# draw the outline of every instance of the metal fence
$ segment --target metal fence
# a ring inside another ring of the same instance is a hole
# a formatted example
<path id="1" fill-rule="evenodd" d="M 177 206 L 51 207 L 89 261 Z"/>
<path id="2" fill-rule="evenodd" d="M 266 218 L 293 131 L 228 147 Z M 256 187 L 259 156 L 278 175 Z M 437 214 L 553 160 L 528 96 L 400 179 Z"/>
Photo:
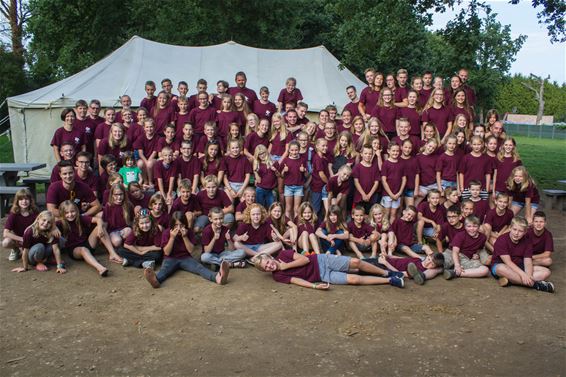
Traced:
<path id="1" fill-rule="evenodd" d="M 535 125 L 519 124 L 505 123 L 505 128 L 506 132 L 510 135 L 514 135 L 543 138 L 550 139 L 566 140 L 566 127 L 563 125 Z"/>

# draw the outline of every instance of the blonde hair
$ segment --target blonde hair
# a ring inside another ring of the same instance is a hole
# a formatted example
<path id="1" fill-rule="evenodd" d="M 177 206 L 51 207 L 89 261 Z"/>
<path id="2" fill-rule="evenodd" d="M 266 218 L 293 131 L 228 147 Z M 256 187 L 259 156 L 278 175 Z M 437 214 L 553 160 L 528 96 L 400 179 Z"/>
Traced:
<path id="1" fill-rule="evenodd" d="M 383 233 L 384 232 L 388 230 L 390 225 L 389 223 L 388 216 L 385 216 L 385 209 L 381 204 L 377 203 L 370 208 L 369 214 L 369 218 L 370 226 L 371 224 L 374 228 L 378 225 L 374 220 L 374 213 L 380 212 L 383 216 L 382 217 L 381 229 Z"/>
<path id="2" fill-rule="evenodd" d="M 108 202 L 106 205 L 107 207 L 113 204 L 113 198 L 114 192 L 118 190 L 122 192 L 124 196 L 124 199 L 121 205 L 123 212 L 123 216 L 126 224 L 131 224 L 132 217 L 131 219 L 132 208 L 131 204 L 129 200 L 127 191 L 122 184 L 115 184 L 111 186 L 109 194 Z"/>
<path id="3" fill-rule="evenodd" d="M 255 149 L 253 165 L 253 171 L 258 171 L 260 164 L 262 163 L 266 164 L 267 168 L 269 169 L 273 166 L 273 162 L 269 153 L 267 149 L 263 144 L 259 144 Z M 260 154 L 265 153 L 263 159 L 260 159 Z"/>
<path id="4" fill-rule="evenodd" d="M 275 202 L 270 205 L 270 206 L 267 212 L 273 226 L 282 234 L 284 234 L 286 230 L 285 215 L 284 213 L 282 204 L 279 202 Z M 280 207 L 281 209 L 281 217 L 278 219 L 274 219 L 271 215 L 272 210 L 276 207 Z"/>
<path id="5" fill-rule="evenodd" d="M 515 139 L 511 137 L 507 137 L 504 141 L 497 155 L 497 159 L 502 162 L 505 156 L 504 144 L 509 141 L 511 141 L 512 142 L 514 147 L 512 152 L 511 153 L 513 158 L 513 162 L 516 162 L 520 160 L 520 157 L 516 147 L 516 143 Z"/>
<path id="6" fill-rule="evenodd" d="M 40 212 L 34 221 L 30 226 L 32 230 L 32 234 L 35 239 L 41 236 L 45 237 L 48 241 L 50 243 L 53 239 L 52 229 L 54 224 L 54 218 L 53 214 L 49 211 L 45 210 L 45 211 Z M 41 230 L 39 227 L 39 221 L 44 218 L 50 222 L 51 227 L 47 230 Z"/>
<path id="7" fill-rule="evenodd" d="M 436 88 L 434 89 L 433 89 L 430 95 L 428 100 L 423 109 L 423 112 L 427 110 L 432 107 L 433 107 L 434 101 L 434 96 L 435 92 L 439 91 L 442 93 L 443 97 L 442 106 L 444 106 L 445 102 L 445 98 L 444 90 L 442 89 Z"/>
<path id="8" fill-rule="evenodd" d="M 158 230 L 158 226 L 155 221 L 151 215 L 150 211 L 144 210 L 143 211 L 139 211 L 136 215 L 134 219 L 133 228 L 134 235 L 138 238 L 142 236 L 144 232 L 143 232 L 139 226 L 139 220 L 143 218 L 149 218 L 149 219 L 151 223 L 151 227 L 149 231 L 147 232 L 150 236 L 154 236 L 157 232 Z"/>
<path id="9" fill-rule="evenodd" d="M 245 131 L 245 135 L 249 135 L 252 131 L 249 126 L 248 123 L 249 123 L 247 118 L 251 116 L 254 119 L 255 123 L 255 129 L 253 130 L 254 132 L 257 131 L 257 128 L 259 125 L 260 120 L 258 116 L 254 113 L 250 113 L 246 115 L 246 122 Z"/>
<path id="10" fill-rule="evenodd" d="M 267 212 L 265 208 L 261 205 L 257 203 L 254 203 L 250 205 L 244 210 L 243 217 L 243 222 L 247 224 L 251 224 L 251 211 L 256 208 L 260 210 L 261 214 L 260 224 L 264 223 L 267 217 Z"/>
<path id="11" fill-rule="evenodd" d="M 334 156 L 338 156 L 341 155 L 340 138 L 345 137 L 347 141 L 347 145 L 346 147 L 344 156 L 347 158 L 353 158 L 357 157 L 357 152 L 353 144 L 353 140 L 350 132 L 346 131 L 342 131 L 338 136 L 337 138 L 337 142 L 334 148 Z"/>
<path id="12" fill-rule="evenodd" d="M 506 187 L 507 185 L 508 190 L 513 191 L 519 188 L 519 192 L 525 192 L 531 184 L 535 185 L 527 170 L 524 166 L 516 166 L 511 172 L 506 182 Z M 514 180 L 514 176 L 518 171 L 522 172 L 523 178 L 523 182 L 519 187 Z"/>
<path id="13" fill-rule="evenodd" d="M 303 217 L 303 213 L 306 208 L 310 208 L 310 209 L 312 213 L 312 217 L 310 223 L 312 225 L 316 224 L 317 220 L 317 216 L 314 210 L 314 208 L 310 202 L 304 202 L 299 206 L 298 213 L 298 225 L 301 225 L 306 223 L 306 222 Z"/>
<path id="14" fill-rule="evenodd" d="M 28 188 L 24 188 L 17 191 L 14 197 L 10 212 L 14 214 L 18 214 L 21 213 L 21 209 L 18 204 L 18 201 L 27 197 L 30 201 L 30 205 L 29 209 L 30 213 L 38 213 L 39 211 L 35 203 L 35 201 L 31 192 Z"/>
<path id="15" fill-rule="evenodd" d="M 83 228 L 80 219 L 80 213 L 79 209 L 75 203 L 69 200 L 64 200 L 59 206 L 59 211 L 61 219 L 61 233 L 65 236 L 69 234 L 71 230 L 70 224 L 69 223 L 64 216 L 66 212 L 74 208 L 77 214 L 77 218 L 75 220 L 77 226 L 78 232 L 78 236 L 82 236 L 83 232 Z"/>
<path id="16" fill-rule="evenodd" d="M 190 179 L 186 178 L 182 179 L 181 179 L 178 184 L 178 190 L 181 191 L 179 190 L 183 189 L 191 191 L 192 187 Z"/>
<path id="17" fill-rule="evenodd" d="M 205 177 L 204 178 L 203 180 L 204 186 L 209 183 L 213 183 L 218 186 L 218 180 L 217 176 L 213 175 L 209 175 Z"/>
<path id="18" fill-rule="evenodd" d="M 437 141 L 437 145 L 440 145 L 441 143 L 439 132 L 435 124 L 431 122 L 427 122 L 427 123 L 423 128 L 423 136 L 425 128 L 430 127 L 433 129 L 434 134 L 433 138 Z"/>
<path id="19" fill-rule="evenodd" d="M 263 253 L 264 254 L 257 254 L 251 258 L 251 261 L 254 266 L 254 267 L 263 272 L 267 272 L 266 271 L 261 265 L 261 263 L 265 260 L 273 260 L 274 258 L 267 254 Z"/>
<path id="20" fill-rule="evenodd" d="M 275 119 L 278 119 L 279 121 L 280 126 L 279 130 L 275 130 L 272 125 L 271 130 L 271 136 L 269 140 L 271 142 L 275 139 L 278 134 L 279 136 L 279 140 L 281 141 L 285 141 L 288 135 L 288 132 L 284 118 L 281 114 L 282 113 L 274 113 L 271 119 L 271 124 L 273 125 Z"/>
<path id="21" fill-rule="evenodd" d="M 110 128 L 108 139 L 108 143 L 109 147 L 113 149 L 114 148 L 119 147 L 121 150 L 127 147 L 128 143 L 126 132 L 123 125 L 120 123 L 113 123 Z M 111 134 L 112 128 L 116 128 L 114 127 L 121 129 L 123 133 L 122 135 L 122 139 L 117 143 L 116 143 Z"/>

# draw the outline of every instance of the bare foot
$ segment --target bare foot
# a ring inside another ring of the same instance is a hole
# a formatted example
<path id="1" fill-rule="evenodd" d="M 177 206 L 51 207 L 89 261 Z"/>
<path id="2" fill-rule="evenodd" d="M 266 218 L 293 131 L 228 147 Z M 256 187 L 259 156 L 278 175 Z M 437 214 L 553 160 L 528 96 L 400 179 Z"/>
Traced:
<path id="1" fill-rule="evenodd" d="M 144 276 L 149 283 L 150 283 L 153 288 L 159 288 L 160 286 L 159 280 L 158 282 L 154 269 L 144 269 Z"/>
<path id="2" fill-rule="evenodd" d="M 115 254 L 114 255 L 110 255 L 109 260 L 114 263 L 120 264 L 124 261 L 123 260 L 119 255 Z"/>
<path id="3" fill-rule="evenodd" d="M 217 284 L 221 285 L 225 285 L 227 282 L 228 277 L 229 273 L 229 263 L 225 261 L 223 261 L 220 266 L 219 272 L 218 272 L 216 276 L 216 280 Z"/>
<path id="4" fill-rule="evenodd" d="M 98 271 L 100 277 L 107 277 L 108 275 L 109 270 L 106 268 L 104 268 Z"/>
<path id="5" fill-rule="evenodd" d="M 38 262 L 35 268 L 38 271 L 43 272 L 48 271 L 48 267 L 45 264 L 41 263 Z"/>

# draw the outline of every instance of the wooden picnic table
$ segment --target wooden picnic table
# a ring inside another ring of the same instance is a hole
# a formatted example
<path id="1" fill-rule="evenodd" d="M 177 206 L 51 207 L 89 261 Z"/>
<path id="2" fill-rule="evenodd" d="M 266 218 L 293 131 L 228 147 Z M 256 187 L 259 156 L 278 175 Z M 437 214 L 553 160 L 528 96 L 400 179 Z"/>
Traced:
<path id="1" fill-rule="evenodd" d="M 18 180 L 18 173 L 23 172 L 28 173 L 35 170 L 41 169 L 46 167 L 46 163 L 0 163 L 0 186 L 15 186 Z"/>

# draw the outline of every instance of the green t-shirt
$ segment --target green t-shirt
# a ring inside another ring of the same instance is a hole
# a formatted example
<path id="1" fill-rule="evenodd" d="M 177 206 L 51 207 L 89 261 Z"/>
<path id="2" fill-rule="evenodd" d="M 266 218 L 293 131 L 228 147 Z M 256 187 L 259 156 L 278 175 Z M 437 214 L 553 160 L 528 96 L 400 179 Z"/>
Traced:
<path id="1" fill-rule="evenodd" d="M 124 184 L 126 187 L 132 182 L 138 182 L 141 172 L 140 168 L 136 166 L 130 167 L 125 167 L 125 166 L 120 168 L 119 173 L 122 177 L 124 182 Z"/>

